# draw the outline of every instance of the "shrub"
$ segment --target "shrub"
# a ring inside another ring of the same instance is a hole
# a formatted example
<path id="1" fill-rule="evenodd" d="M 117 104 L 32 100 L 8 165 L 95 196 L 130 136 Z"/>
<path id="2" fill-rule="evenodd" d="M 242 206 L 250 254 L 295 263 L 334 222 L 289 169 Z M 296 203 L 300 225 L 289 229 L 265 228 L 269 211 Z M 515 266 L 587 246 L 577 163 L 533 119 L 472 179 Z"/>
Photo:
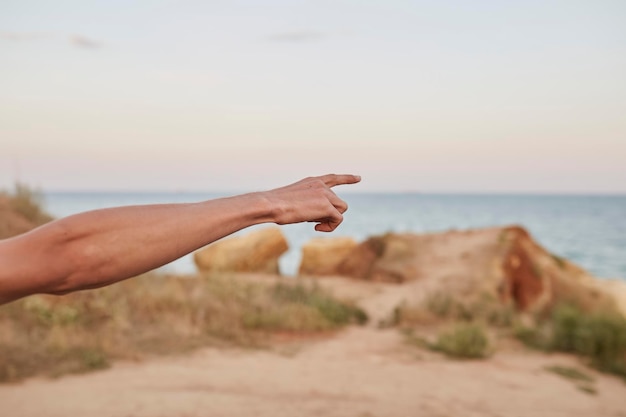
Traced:
<path id="1" fill-rule="evenodd" d="M 585 319 L 582 312 L 573 306 L 563 305 L 554 309 L 552 316 L 552 331 L 550 347 L 555 350 L 566 352 L 576 353 L 580 339 L 580 331 Z"/>
<path id="2" fill-rule="evenodd" d="M 243 321 L 245 326 L 250 329 L 285 331 L 293 331 L 302 330 L 309 331 L 328 330 L 352 323 L 363 324 L 367 321 L 367 316 L 362 310 L 355 306 L 335 299 L 316 285 L 304 285 L 300 283 L 294 285 L 282 283 L 278 283 L 271 289 L 269 302 L 262 302 L 244 312 Z"/>
<path id="3" fill-rule="evenodd" d="M 572 306 L 562 306 L 554 310 L 553 319 L 553 334 L 552 345 L 555 350 L 575 353 L 589 358 L 593 366 L 600 370 L 618 374 L 626 377 L 626 319 L 615 313 L 598 312 L 590 314 L 586 314 Z"/>
<path id="4" fill-rule="evenodd" d="M 575 306 L 567 305 L 556 306 L 548 320 L 538 327 L 533 329 L 527 328 L 516 331 L 516 335 L 521 341 L 530 346 L 565 352 L 573 353 L 589 359 L 591 365 L 599 370 L 620 375 L 626 377 L 626 320 L 617 313 L 603 312 L 585 313 Z"/>
<path id="5" fill-rule="evenodd" d="M 487 356 L 489 345 L 488 338 L 483 328 L 476 324 L 460 323 L 450 330 L 442 332 L 438 337 L 437 341 L 431 348 L 442 352 L 449 356 L 459 358 L 483 358 Z"/>
<path id="6" fill-rule="evenodd" d="M 328 294 L 315 284 L 307 286 L 302 284 L 292 285 L 279 284 L 274 287 L 273 294 L 275 300 L 280 303 L 296 303 L 313 308 L 316 311 L 332 326 L 338 326 L 345 325 L 350 323 L 363 324 L 367 323 L 368 318 L 365 312 L 361 309 L 351 304 L 339 301 Z"/>

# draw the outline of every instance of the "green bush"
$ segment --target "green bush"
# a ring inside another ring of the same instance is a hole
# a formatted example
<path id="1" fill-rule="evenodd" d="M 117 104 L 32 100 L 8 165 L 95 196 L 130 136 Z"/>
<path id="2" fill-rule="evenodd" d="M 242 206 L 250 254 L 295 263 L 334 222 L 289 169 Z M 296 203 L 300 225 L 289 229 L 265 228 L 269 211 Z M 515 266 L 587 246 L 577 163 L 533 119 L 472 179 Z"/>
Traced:
<path id="1" fill-rule="evenodd" d="M 601 312 L 585 313 L 575 306 L 567 305 L 556 306 L 550 318 L 537 328 L 521 328 L 516 331 L 516 336 L 523 342 L 532 347 L 577 354 L 589 359 L 591 364 L 599 370 L 616 374 L 626 377 L 626 319 L 616 313 Z"/>
<path id="2" fill-rule="evenodd" d="M 553 348 L 557 350 L 575 353 L 589 358 L 594 366 L 600 370 L 626 376 L 626 320 L 617 314 L 603 313 L 586 314 L 571 306 L 565 306 L 555 309 L 553 316 Z"/>
<path id="3" fill-rule="evenodd" d="M 368 318 L 365 312 L 356 306 L 340 301 L 332 297 L 316 285 L 306 286 L 302 284 L 292 285 L 278 284 L 274 287 L 273 296 L 276 301 L 282 303 L 296 303 L 310 307 L 317 311 L 332 326 L 342 326 L 350 323 L 365 324 Z"/>
<path id="4" fill-rule="evenodd" d="M 580 332 L 585 323 L 585 319 L 581 311 L 572 306 L 565 305 L 556 307 L 552 315 L 552 331 L 550 347 L 555 350 L 559 351 L 577 353 L 577 349 L 580 342 Z"/>
<path id="5" fill-rule="evenodd" d="M 488 338 L 483 328 L 476 324 L 460 323 L 450 330 L 442 332 L 438 337 L 437 341 L 431 348 L 442 352 L 449 356 L 460 358 L 483 358 L 487 356 L 489 347 L 489 343 Z"/>

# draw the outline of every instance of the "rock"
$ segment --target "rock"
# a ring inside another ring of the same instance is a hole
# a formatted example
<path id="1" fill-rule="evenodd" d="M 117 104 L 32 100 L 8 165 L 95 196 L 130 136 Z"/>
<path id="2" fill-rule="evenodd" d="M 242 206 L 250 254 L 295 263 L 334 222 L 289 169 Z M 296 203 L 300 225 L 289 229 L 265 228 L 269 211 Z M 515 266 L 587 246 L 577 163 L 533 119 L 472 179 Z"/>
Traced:
<path id="1" fill-rule="evenodd" d="M 288 250 L 288 244 L 284 236 L 279 228 L 267 228 L 251 232 L 245 235 L 222 239 L 194 253 L 194 260 L 199 271 L 222 272 L 256 272 L 278 274 L 279 270 L 278 260 L 281 255 Z"/>
<path id="2" fill-rule="evenodd" d="M 607 308 L 615 309 L 616 302 L 601 286 L 598 280 L 572 263 L 551 254 L 534 241 L 526 230 L 518 226 L 512 226 L 463 231 L 453 231 L 429 234 L 389 234 L 373 237 L 354 247 L 330 273 L 367 281 L 407 284 L 407 299 L 415 300 L 429 293 L 440 293 L 461 300 L 472 301 L 487 297 L 515 305 L 519 310 L 536 311 L 548 309 L 560 302 L 572 302 L 587 310 Z"/>
<path id="3" fill-rule="evenodd" d="M 347 237 L 341 237 L 337 238 L 313 238 L 302 247 L 302 260 L 299 269 L 299 274 L 304 275 L 328 275 L 336 273 L 337 267 L 358 243 L 354 239 Z"/>
<path id="4" fill-rule="evenodd" d="M 418 278 L 419 272 L 416 267 L 419 257 L 416 249 L 419 245 L 416 239 L 418 235 L 403 235 L 387 234 L 387 235 L 370 238 L 355 248 L 337 267 L 338 274 L 371 281 L 400 283 L 414 280 Z"/>
<path id="5" fill-rule="evenodd" d="M 572 303 L 586 311 L 605 310 L 618 310 L 615 300 L 603 287 L 603 280 L 596 278 L 578 266 L 564 259 L 552 254 L 537 243 L 526 230 L 520 227 L 510 227 L 502 230 L 499 240 L 504 252 L 499 263 L 500 267 L 496 275 L 499 297 L 504 300 L 510 300 L 521 310 L 529 310 L 533 311 L 548 310 L 559 303 Z"/>

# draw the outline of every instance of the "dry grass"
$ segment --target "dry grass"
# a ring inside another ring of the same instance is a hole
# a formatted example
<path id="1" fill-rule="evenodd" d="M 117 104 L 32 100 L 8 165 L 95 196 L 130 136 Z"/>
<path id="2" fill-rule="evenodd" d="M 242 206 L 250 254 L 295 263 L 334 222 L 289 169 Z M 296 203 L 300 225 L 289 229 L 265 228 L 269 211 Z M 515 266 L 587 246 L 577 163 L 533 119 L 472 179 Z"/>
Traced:
<path id="1" fill-rule="evenodd" d="M 42 197 L 40 193 L 17 182 L 13 191 L 11 192 L 0 191 L 0 239 L 8 238 L 28 231 L 36 227 L 48 222 L 53 219 L 42 208 Z"/>
<path id="2" fill-rule="evenodd" d="M 15 212 L 21 214 L 26 219 L 38 225 L 48 222 L 53 219 L 43 210 L 43 198 L 40 192 L 20 183 L 16 183 L 12 194 L 10 194 L 10 203 L 11 207 Z"/>
<path id="3" fill-rule="evenodd" d="M 457 356 L 480 357 L 488 350 L 488 340 L 480 335 L 480 328 L 491 330 L 490 334 L 496 334 L 500 337 L 515 337 L 530 347 L 545 351 L 561 351 L 575 354 L 586 360 L 588 364 L 600 371 L 617 375 L 626 378 L 626 320 L 617 313 L 609 311 L 601 311 L 586 313 L 580 308 L 573 305 L 556 305 L 549 314 L 537 315 L 532 321 L 535 325 L 522 324 L 522 316 L 518 315 L 513 308 L 486 296 L 467 302 L 454 299 L 444 294 L 432 294 L 420 305 L 402 305 L 395 310 L 393 322 L 402 329 L 412 329 L 410 342 L 419 346 L 433 348 Z M 429 327 L 431 331 L 451 324 L 457 324 L 455 330 L 441 333 L 437 342 L 428 342 L 428 338 L 415 333 L 416 329 Z"/>
<path id="4" fill-rule="evenodd" d="M 440 351 L 451 357 L 463 359 L 478 359 L 487 357 L 490 349 L 488 337 L 484 329 L 481 325 L 472 323 L 461 323 L 448 330 L 442 332 L 438 335 L 437 342 L 431 346 L 432 349 Z"/>
<path id="5" fill-rule="evenodd" d="M 475 299 L 459 300 L 442 293 L 435 293 L 426 297 L 422 303 L 417 305 L 400 305 L 394 312 L 393 322 L 407 335 L 408 342 L 416 346 L 441 352 L 451 357 L 465 359 L 477 359 L 489 357 L 493 350 L 493 346 L 488 335 L 501 333 L 505 336 L 510 333 L 513 325 L 516 320 L 516 313 L 512 305 L 506 305 L 485 294 Z"/>
<path id="6" fill-rule="evenodd" d="M 428 296 L 421 305 L 401 305 L 394 312 L 394 323 L 404 327 L 409 326 L 438 324 L 444 322 L 478 322 L 498 327 L 509 327 L 515 322 L 516 312 L 512 305 L 505 305 L 485 294 L 474 300 L 463 302 L 442 293 L 435 293 Z"/>
<path id="7" fill-rule="evenodd" d="M 19 215 L 26 220 L 36 225 L 40 225 L 52 220 L 52 217 L 43 210 L 43 195 L 37 190 L 20 183 L 16 183 L 12 192 L 0 191 L 0 196 L 6 199 L 8 203 L 8 207 L 15 213 Z"/>
<path id="8" fill-rule="evenodd" d="M 114 359 L 136 359 L 151 354 L 179 353 L 201 346 L 213 344 L 231 344 L 242 346 L 259 347 L 267 343 L 267 335 L 274 331 L 301 332 L 307 333 L 333 330 L 350 323 L 363 323 L 366 319 L 364 313 L 356 307 L 336 300 L 315 286 L 291 282 L 266 285 L 221 277 L 178 278 L 149 274 L 105 288 L 71 294 L 63 297 L 45 296 L 34 296 L 0 307 L 0 381 L 13 381 L 40 374 L 57 375 L 106 368 Z"/>
<path id="9" fill-rule="evenodd" d="M 531 347 L 549 351 L 559 351 L 573 353 L 587 359 L 592 366 L 601 371 L 618 375 L 626 379 L 626 319 L 616 313 L 610 312 L 597 312 L 587 313 L 574 305 L 559 305 L 554 308 L 551 315 L 539 321 L 539 325 L 532 327 L 519 326 L 516 330 L 516 336 L 523 342 Z"/>

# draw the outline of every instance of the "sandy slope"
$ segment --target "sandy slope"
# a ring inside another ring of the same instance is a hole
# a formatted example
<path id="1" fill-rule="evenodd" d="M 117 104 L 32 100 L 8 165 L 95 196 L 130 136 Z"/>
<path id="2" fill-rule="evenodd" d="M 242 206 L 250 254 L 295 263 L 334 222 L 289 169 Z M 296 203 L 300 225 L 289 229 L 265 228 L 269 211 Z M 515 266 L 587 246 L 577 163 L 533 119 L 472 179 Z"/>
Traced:
<path id="1" fill-rule="evenodd" d="M 103 372 L 54 380 L 34 379 L 21 384 L 0 386 L 0 416 L 95 416 L 326 416 L 372 416 L 626 416 L 626 385 L 619 379 L 585 370 L 596 378 L 597 396 L 582 392 L 570 381 L 545 371 L 543 367 L 557 364 L 582 368 L 577 359 L 564 355 L 546 355 L 525 350 L 515 345 L 501 346 L 494 357 L 484 361 L 465 362 L 445 359 L 439 355 L 407 345 L 397 330 L 381 330 L 373 326 L 362 328 L 353 327 L 333 336 L 322 339 L 288 342 L 271 351 L 208 348 L 185 357 L 162 358 L 142 363 L 123 363 Z M 404 295 L 397 285 L 356 284 L 340 280 L 330 280 L 323 283 L 339 295 L 353 295 L 374 317 L 374 323 L 386 316 Z"/>

